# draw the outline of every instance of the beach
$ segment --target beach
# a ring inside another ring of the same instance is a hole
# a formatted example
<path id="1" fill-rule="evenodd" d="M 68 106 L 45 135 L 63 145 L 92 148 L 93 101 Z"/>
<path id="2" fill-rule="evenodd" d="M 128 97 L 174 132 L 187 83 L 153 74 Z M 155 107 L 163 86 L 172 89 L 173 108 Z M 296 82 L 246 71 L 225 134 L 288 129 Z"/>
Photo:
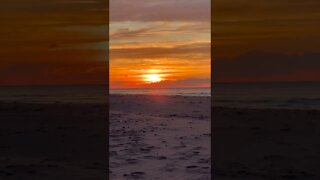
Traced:
<path id="1" fill-rule="evenodd" d="M 200 180 L 210 179 L 211 167 L 211 161 L 210 157 L 211 149 L 211 145 L 210 141 L 211 137 L 210 128 L 211 113 L 210 108 L 210 97 L 204 97 L 153 95 L 112 95 L 110 98 L 110 134 L 109 139 L 110 145 L 109 149 L 110 161 L 110 179 L 171 179 Z"/>
<path id="2" fill-rule="evenodd" d="M 320 135 L 319 126 L 320 112 L 316 110 L 234 108 L 228 107 L 213 107 L 212 126 L 212 136 L 210 132 L 211 120 L 210 97 L 150 95 L 112 95 L 110 99 L 109 140 L 110 172 L 108 176 L 112 179 L 210 179 L 211 162 L 213 162 L 213 178 L 222 179 L 319 179 L 320 155 Z M 26 180 L 41 179 L 106 179 L 108 175 L 106 171 L 107 167 L 107 136 L 108 108 L 106 103 L 73 103 L 69 102 L 43 103 L 19 102 L 0 102 L 1 119 L 0 124 L 0 170 L 0 179 L 22 179 Z M 211 143 L 213 143 L 213 154 L 211 154 Z"/>
<path id="3" fill-rule="evenodd" d="M 213 160 L 213 179 L 244 179 L 319 179 L 320 175 L 318 168 L 320 164 L 320 145 L 319 141 L 320 135 L 319 127 L 320 111 L 309 109 L 299 110 L 295 109 L 249 108 L 213 107 L 212 112 L 212 137 L 210 131 L 210 97 L 159 96 L 127 95 L 119 95 L 111 97 L 110 125 L 111 129 L 110 136 L 110 175 L 111 179 L 123 178 L 128 179 L 210 179 L 210 172 L 205 168 L 210 167 Z M 212 155 L 210 147 L 212 142 L 213 144 Z"/>
<path id="4" fill-rule="evenodd" d="M 0 115 L 1 119 L 0 124 L 0 179 L 25 180 L 55 180 L 59 179 L 64 180 L 72 180 L 70 179 L 85 180 L 103 180 L 107 179 L 107 108 L 106 104 L 92 103 L 48 103 L 0 102 Z"/>
<path id="5" fill-rule="evenodd" d="M 212 136 L 213 150 L 212 160 L 213 158 L 214 179 L 235 179 L 244 180 L 275 179 L 320 179 L 320 174 L 319 170 L 320 164 L 320 129 L 320 111 L 316 110 L 262 109 L 232 108 L 220 107 L 214 107 L 212 120 L 213 124 Z"/>

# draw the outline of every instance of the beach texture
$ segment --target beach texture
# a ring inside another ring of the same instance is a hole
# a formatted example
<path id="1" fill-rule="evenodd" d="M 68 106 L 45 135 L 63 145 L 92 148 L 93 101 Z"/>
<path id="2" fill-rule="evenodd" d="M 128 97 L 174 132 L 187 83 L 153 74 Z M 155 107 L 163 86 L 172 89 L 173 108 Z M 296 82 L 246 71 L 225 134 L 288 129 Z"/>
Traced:
<path id="1" fill-rule="evenodd" d="M 45 104 L 11 103 L 0 103 L 0 115 L 1 119 L 0 124 L 0 179 L 21 180 L 101 180 L 107 180 L 107 106 L 102 104 L 71 104 L 65 103 Z"/>
<path id="2" fill-rule="evenodd" d="M 109 150 L 110 158 L 110 179 L 166 179 L 203 180 L 209 180 L 211 171 L 210 148 L 211 144 L 210 123 L 211 118 L 210 113 L 210 97 L 193 97 L 173 96 L 151 95 L 146 96 L 140 95 L 114 95 L 110 97 L 110 146 Z"/>
<path id="3" fill-rule="evenodd" d="M 212 140 L 213 146 L 213 156 L 212 154 L 213 163 L 214 179 L 233 179 L 240 180 L 279 179 L 297 179 L 301 180 L 316 179 L 320 179 L 320 140 L 320 112 L 315 110 L 295 110 L 273 109 L 244 109 L 215 107 L 213 110 L 213 136 Z"/>
<path id="4" fill-rule="evenodd" d="M 213 162 L 213 179 L 257 180 L 262 179 L 320 179 L 320 142 L 320 111 L 314 110 L 251 109 L 214 107 L 212 121 L 213 131 L 210 135 L 210 98 L 206 97 L 160 96 L 131 96 L 119 95 L 110 97 L 110 145 L 109 149 L 110 161 L 110 173 L 107 175 L 107 138 L 108 108 L 106 104 L 91 103 L 87 104 L 61 103 L 44 104 L 18 103 L 0 103 L 0 112 L 1 116 L 0 127 L 0 179 L 47 180 L 93 179 L 106 180 L 108 175 L 111 179 L 210 179 L 211 162 Z M 211 143 L 213 143 L 213 154 L 211 155 Z"/>

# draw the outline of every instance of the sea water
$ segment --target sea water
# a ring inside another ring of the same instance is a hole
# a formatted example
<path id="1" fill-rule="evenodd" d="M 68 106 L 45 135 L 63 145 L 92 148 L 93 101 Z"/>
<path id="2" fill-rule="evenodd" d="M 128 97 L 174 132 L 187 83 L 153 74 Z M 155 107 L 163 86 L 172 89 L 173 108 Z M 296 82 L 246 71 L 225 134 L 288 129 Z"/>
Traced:
<path id="1" fill-rule="evenodd" d="M 107 103 L 107 98 L 108 90 L 107 86 L 97 86 L 92 86 L 14 86 L 0 87 L 0 101 L 5 102 L 13 102 L 34 103 Z"/>
<path id="2" fill-rule="evenodd" d="M 211 96 L 211 90 L 212 92 L 212 96 L 213 106 L 233 107 L 256 108 L 296 109 L 316 109 L 320 110 L 320 82 L 307 82 L 305 83 L 253 83 L 231 84 L 215 83 L 212 89 L 208 88 L 196 88 L 174 89 L 110 89 L 110 93 L 107 86 L 22 86 L 0 87 L 0 101 L 11 102 L 44 103 L 107 103 L 108 98 L 108 94 L 123 94 L 155 95 L 202 96 Z"/>
<path id="3" fill-rule="evenodd" d="M 169 95 L 177 96 L 175 95 L 182 96 L 210 96 L 211 94 L 211 88 L 170 88 L 154 89 L 148 88 L 150 89 L 112 89 L 110 90 L 110 94 L 114 94 L 131 95 L 137 94 L 138 95 Z"/>
<path id="4" fill-rule="evenodd" d="M 212 96 L 214 106 L 234 107 L 255 108 L 265 108 L 288 109 L 320 109 L 320 82 L 305 82 L 303 83 L 249 83 L 229 84 L 220 83 L 214 84 Z"/>

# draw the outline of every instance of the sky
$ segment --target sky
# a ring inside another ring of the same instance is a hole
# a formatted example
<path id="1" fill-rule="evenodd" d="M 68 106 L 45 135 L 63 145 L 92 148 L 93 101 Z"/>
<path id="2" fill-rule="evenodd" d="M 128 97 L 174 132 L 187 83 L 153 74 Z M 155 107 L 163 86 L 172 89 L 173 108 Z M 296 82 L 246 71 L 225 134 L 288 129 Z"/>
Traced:
<path id="1" fill-rule="evenodd" d="M 52 1 L 36 0 L 2 0 L 0 8 L 0 19 L 1 23 L 0 34 L 0 85 L 67 85 L 90 84 L 106 84 L 108 79 L 107 75 L 108 71 L 108 58 L 107 54 L 108 40 L 108 0 L 56 0 Z"/>
<path id="2" fill-rule="evenodd" d="M 210 62 L 211 64 L 211 47 L 210 0 L 150 0 L 115 0 L 110 2 L 110 88 L 178 88 L 201 87 L 210 87 L 211 77 Z"/>
<path id="3" fill-rule="evenodd" d="M 210 79 L 210 26 L 208 22 L 212 20 L 212 56 L 213 60 L 212 73 L 214 82 L 257 82 L 280 81 L 320 81 L 320 0 L 213 0 L 212 19 L 210 16 L 210 0 L 112 0 L 110 4 L 110 82 L 112 88 L 137 87 L 199 87 L 208 86 Z M 0 34 L 0 85 L 41 85 L 104 84 L 108 82 L 108 0 L 57 0 L 53 1 L 33 0 L 2 0 L 0 8 L 0 19 L 1 23 Z"/>
<path id="4" fill-rule="evenodd" d="M 213 58 L 212 73 L 214 82 L 264 82 L 293 81 L 320 81 L 320 1 L 316 0 L 214 0 L 212 12 L 213 30 L 212 40 L 213 48 L 212 52 Z"/>

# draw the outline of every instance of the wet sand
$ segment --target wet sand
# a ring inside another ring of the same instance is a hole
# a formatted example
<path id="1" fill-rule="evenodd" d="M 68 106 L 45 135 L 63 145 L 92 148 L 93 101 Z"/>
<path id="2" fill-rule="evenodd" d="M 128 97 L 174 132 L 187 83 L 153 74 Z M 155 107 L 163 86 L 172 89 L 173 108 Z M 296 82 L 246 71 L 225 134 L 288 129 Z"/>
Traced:
<path id="1" fill-rule="evenodd" d="M 205 180 L 210 178 L 211 163 L 210 156 L 211 137 L 210 132 L 210 97 L 159 96 L 153 95 L 146 96 L 140 95 L 115 95 L 110 97 L 110 146 L 109 150 L 110 156 L 110 179 L 176 179 L 193 180 L 200 179 Z"/>

